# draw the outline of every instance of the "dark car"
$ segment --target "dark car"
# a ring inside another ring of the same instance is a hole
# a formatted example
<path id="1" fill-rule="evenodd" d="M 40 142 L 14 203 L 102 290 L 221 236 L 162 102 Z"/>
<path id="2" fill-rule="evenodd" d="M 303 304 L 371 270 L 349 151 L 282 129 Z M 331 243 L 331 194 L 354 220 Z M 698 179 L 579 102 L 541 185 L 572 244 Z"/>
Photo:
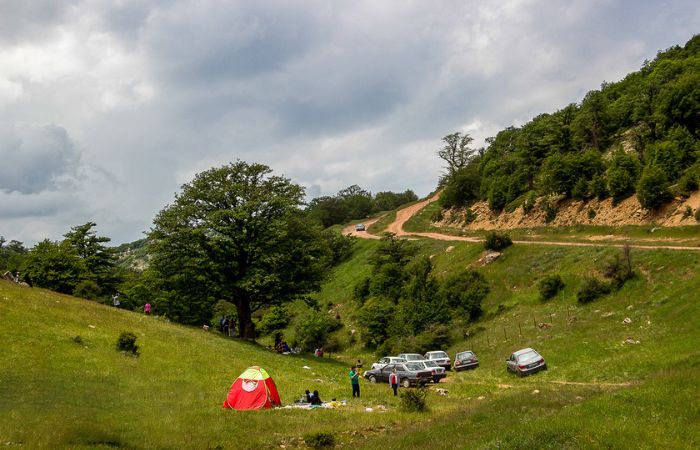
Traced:
<path id="1" fill-rule="evenodd" d="M 520 377 L 543 370 L 547 370 L 547 365 L 543 357 L 536 351 L 530 348 L 527 348 L 514 352 L 506 362 L 507 364 L 507 370 L 514 372 Z"/>
<path id="2" fill-rule="evenodd" d="M 479 361 L 476 355 L 471 351 L 465 351 L 456 354 L 454 364 L 454 370 L 458 371 L 470 369 L 476 369 L 479 365 Z"/>
<path id="3" fill-rule="evenodd" d="M 409 387 L 419 385 L 424 385 L 433 380 L 433 376 L 432 371 L 424 369 L 422 365 L 410 362 L 404 362 L 406 363 L 389 364 L 379 369 L 372 369 L 365 372 L 363 376 L 372 383 L 383 382 L 389 383 L 389 377 L 395 367 L 399 379 L 399 383 L 404 387 Z"/>

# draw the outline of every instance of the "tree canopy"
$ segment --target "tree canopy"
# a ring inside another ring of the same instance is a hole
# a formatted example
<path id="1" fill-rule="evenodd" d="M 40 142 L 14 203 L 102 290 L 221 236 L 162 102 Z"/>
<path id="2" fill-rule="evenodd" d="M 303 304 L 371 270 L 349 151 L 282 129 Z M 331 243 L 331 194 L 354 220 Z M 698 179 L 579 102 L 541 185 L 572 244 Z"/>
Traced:
<path id="1" fill-rule="evenodd" d="M 273 175 L 267 165 L 237 162 L 197 174 L 194 180 L 184 185 L 172 204 L 165 207 L 156 217 L 150 233 L 153 269 L 158 275 L 161 292 L 158 307 L 175 320 L 187 323 L 206 323 L 211 317 L 213 304 L 220 299 L 229 301 L 237 307 L 239 332 L 242 337 L 253 339 L 256 333 L 251 314 L 262 307 L 281 304 L 303 296 L 318 288 L 331 258 L 331 253 L 318 227 L 300 213 L 305 190 L 284 177 Z"/>

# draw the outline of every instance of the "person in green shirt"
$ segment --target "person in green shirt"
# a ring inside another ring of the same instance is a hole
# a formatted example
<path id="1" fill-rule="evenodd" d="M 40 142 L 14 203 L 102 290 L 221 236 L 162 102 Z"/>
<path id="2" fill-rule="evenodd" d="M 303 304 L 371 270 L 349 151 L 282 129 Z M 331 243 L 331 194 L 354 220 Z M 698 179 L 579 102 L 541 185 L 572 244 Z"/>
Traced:
<path id="1" fill-rule="evenodd" d="M 349 373 L 349 377 L 351 381 L 352 389 L 352 397 L 360 397 L 359 372 L 356 368 L 356 366 L 352 366 Z"/>

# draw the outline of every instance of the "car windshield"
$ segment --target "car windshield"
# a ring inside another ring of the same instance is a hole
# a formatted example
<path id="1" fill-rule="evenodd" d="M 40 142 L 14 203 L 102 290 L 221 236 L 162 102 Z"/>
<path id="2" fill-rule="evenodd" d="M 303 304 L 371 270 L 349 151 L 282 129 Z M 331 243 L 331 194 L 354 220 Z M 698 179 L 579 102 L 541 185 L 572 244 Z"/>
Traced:
<path id="1" fill-rule="evenodd" d="M 407 354 L 406 353 L 405 358 L 407 361 L 417 361 L 425 359 L 422 356 L 418 354 Z"/>
<path id="2" fill-rule="evenodd" d="M 471 352 L 462 352 L 464 353 L 460 353 L 457 355 L 457 359 L 462 360 L 467 359 L 473 357 L 473 353 Z"/>
<path id="3" fill-rule="evenodd" d="M 418 371 L 423 369 L 425 367 L 421 364 L 416 362 L 409 362 L 404 365 L 410 370 L 413 371 Z"/>
<path id="4" fill-rule="evenodd" d="M 443 358 L 448 358 L 448 355 L 444 352 L 432 352 L 430 355 L 432 359 Z"/>
<path id="5" fill-rule="evenodd" d="M 428 367 L 439 367 L 438 364 L 433 361 L 426 361 L 422 363 Z"/>

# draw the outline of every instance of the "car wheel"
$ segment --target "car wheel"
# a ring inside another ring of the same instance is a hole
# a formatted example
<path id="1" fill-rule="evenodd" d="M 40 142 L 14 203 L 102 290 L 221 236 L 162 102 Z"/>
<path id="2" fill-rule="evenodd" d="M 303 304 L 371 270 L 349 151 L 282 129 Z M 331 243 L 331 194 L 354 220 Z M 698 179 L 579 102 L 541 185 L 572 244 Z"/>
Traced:
<path id="1" fill-rule="evenodd" d="M 437 384 L 438 382 L 439 384 L 440 378 L 438 377 L 434 377 L 433 380 L 433 382 Z"/>
<path id="2" fill-rule="evenodd" d="M 401 384 L 405 388 L 409 388 L 411 385 L 410 381 L 408 379 L 404 379 Z"/>
<path id="3" fill-rule="evenodd" d="M 373 375 L 369 377 L 369 378 L 370 383 L 374 383 L 373 384 L 377 383 L 377 378 Z"/>

